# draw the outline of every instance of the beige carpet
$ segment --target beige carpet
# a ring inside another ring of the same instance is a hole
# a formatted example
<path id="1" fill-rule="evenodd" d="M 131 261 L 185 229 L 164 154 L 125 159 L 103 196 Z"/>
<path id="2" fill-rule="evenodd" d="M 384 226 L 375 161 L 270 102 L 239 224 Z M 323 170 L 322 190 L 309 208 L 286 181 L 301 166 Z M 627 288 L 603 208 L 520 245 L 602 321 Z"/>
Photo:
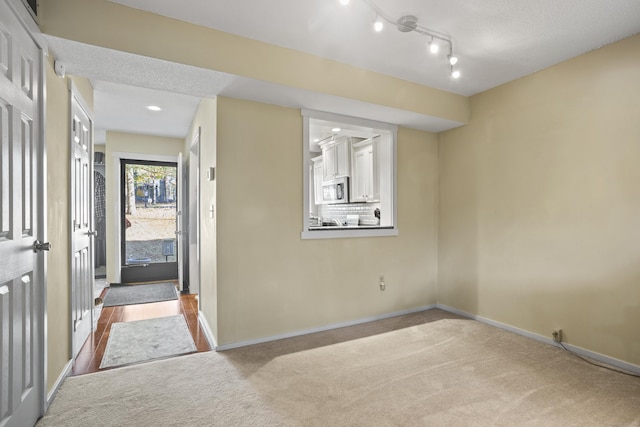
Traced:
<path id="1" fill-rule="evenodd" d="M 38 423 L 38 427 L 57 426 L 367 426 L 640 426 L 640 379 L 622 375 L 589 365 L 556 348 L 470 320 L 459 319 L 438 309 L 422 313 L 219 353 L 201 353 L 67 379 L 45 417 Z"/>

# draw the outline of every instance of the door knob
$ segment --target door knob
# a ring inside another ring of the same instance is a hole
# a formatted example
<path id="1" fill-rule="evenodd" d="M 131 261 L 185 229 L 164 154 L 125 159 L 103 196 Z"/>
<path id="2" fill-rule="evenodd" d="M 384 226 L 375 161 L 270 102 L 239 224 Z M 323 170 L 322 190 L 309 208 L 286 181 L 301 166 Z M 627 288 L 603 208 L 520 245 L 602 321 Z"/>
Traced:
<path id="1" fill-rule="evenodd" d="M 36 240 L 33 245 L 33 248 L 34 252 L 49 251 L 51 251 L 50 250 L 52 246 L 50 242 L 41 242 L 38 240 Z"/>

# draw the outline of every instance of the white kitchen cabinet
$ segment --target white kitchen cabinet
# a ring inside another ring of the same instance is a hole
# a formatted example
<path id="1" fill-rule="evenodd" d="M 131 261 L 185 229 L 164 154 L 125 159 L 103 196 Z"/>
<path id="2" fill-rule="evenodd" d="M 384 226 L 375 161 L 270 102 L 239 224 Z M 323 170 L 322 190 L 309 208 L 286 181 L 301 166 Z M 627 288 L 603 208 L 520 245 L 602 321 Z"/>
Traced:
<path id="1" fill-rule="evenodd" d="M 324 170 L 324 179 L 327 180 L 333 179 L 337 177 L 350 176 L 350 165 L 351 161 L 350 152 L 350 139 L 346 138 L 336 141 L 332 141 L 321 144 L 323 156 Z"/>
<path id="2" fill-rule="evenodd" d="M 377 141 L 367 140 L 354 145 L 352 154 L 353 160 L 353 167 L 351 192 L 353 202 L 375 202 L 380 200 L 380 196 L 378 180 L 377 159 L 377 150 L 378 146 Z"/>
<path id="3" fill-rule="evenodd" d="M 312 159 L 313 175 L 313 187 L 314 201 L 317 206 L 323 203 L 322 187 L 322 183 L 324 179 L 324 167 L 323 156 L 319 156 Z"/>

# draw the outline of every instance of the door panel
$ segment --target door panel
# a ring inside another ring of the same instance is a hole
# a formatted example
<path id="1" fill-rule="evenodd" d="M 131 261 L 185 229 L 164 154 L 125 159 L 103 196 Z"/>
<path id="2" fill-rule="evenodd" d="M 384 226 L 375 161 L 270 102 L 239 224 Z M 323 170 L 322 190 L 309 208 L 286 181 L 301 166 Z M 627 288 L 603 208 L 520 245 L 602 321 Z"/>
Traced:
<path id="1" fill-rule="evenodd" d="M 38 210 L 39 190 L 38 169 L 42 143 L 39 139 L 39 112 L 42 53 L 21 25 L 10 7 L 2 0 L 0 4 L 0 259 L 2 263 L 0 274 L 0 424 L 4 427 L 33 425 L 41 413 L 43 406 L 43 345 L 42 334 L 44 319 L 43 294 L 43 279 L 41 275 L 42 255 L 33 250 L 35 238 L 38 234 L 38 224 L 43 222 L 43 206 Z"/>
<path id="2" fill-rule="evenodd" d="M 128 283 L 178 279 L 177 244 L 177 224 L 178 188 L 181 183 L 176 163 L 121 159 L 122 219 L 122 258 L 121 283 Z"/>
<path id="3" fill-rule="evenodd" d="M 72 148 L 73 162 L 71 174 L 72 216 L 72 328 L 73 356 L 75 357 L 88 337 L 92 329 L 94 268 L 92 243 L 93 233 L 92 227 L 93 221 L 92 209 L 93 197 L 92 148 L 93 150 L 92 120 L 87 112 L 82 106 L 76 94 L 72 90 Z"/>

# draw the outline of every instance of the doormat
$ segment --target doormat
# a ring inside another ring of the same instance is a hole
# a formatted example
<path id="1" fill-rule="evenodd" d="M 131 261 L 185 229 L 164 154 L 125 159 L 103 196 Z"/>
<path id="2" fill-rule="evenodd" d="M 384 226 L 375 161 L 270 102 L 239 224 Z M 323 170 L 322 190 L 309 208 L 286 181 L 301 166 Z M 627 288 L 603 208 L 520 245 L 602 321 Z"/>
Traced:
<path id="1" fill-rule="evenodd" d="M 104 299 L 103 307 L 149 303 L 165 301 L 178 299 L 178 294 L 175 284 L 168 282 L 163 283 L 132 285 L 111 284 Z"/>
<path id="2" fill-rule="evenodd" d="M 165 358 L 193 352 L 197 350 L 183 315 L 172 316 L 128 322 L 120 322 L 112 324 L 103 358 L 99 369 L 143 362 L 151 360 Z"/>

